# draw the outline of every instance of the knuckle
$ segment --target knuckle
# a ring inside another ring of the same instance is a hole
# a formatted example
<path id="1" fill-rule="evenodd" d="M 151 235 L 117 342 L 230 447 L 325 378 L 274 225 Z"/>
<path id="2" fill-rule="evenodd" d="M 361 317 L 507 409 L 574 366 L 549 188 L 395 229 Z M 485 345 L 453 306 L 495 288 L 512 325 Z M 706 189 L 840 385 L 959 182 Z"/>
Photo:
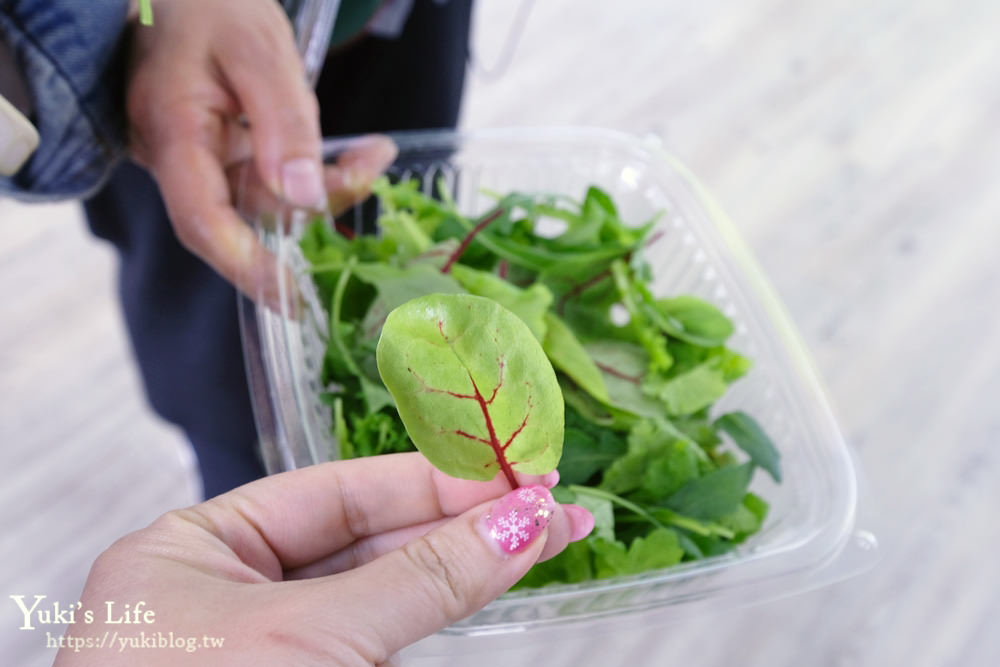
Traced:
<path id="1" fill-rule="evenodd" d="M 428 588 L 428 593 L 435 605 L 452 621 L 462 618 L 470 602 L 460 565 L 461 561 L 452 554 L 446 543 L 432 533 L 412 540 L 402 548 L 402 552 L 412 566 L 417 569 Z"/>
<path id="2" fill-rule="evenodd" d="M 350 484 L 342 483 L 339 486 L 343 516 L 348 532 L 356 539 L 362 538 L 369 535 L 370 525 L 368 515 L 363 498 L 356 492 Z"/>

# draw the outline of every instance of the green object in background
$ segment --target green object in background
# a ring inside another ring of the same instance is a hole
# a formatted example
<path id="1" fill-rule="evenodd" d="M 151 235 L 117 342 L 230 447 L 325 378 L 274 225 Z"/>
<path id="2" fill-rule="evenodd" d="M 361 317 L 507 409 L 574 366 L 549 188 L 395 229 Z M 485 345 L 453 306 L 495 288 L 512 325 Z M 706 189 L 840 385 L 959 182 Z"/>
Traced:
<path id="1" fill-rule="evenodd" d="M 345 43 L 361 32 L 374 15 L 381 4 L 381 0 L 342 0 L 338 10 L 331 36 L 330 44 L 331 48 Z"/>
<path id="2" fill-rule="evenodd" d="M 153 24 L 153 14 L 151 4 L 151 0 L 139 0 L 139 18 L 141 25 L 150 26 Z"/>
<path id="3" fill-rule="evenodd" d="M 546 426 L 534 420 L 558 422 L 561 443 L 560 484 L 551 491 L 559 501 L 586 505 L 595 515 L 595 533 L 531 570 L 515 588 L 520 589 L 636 573 L 729 552 L 762 528 L 769 504 L 748 490 L 757 467 L 781 481 L 779 452 L 755 419 L 739 411 L 713 415 L 717 400 L 750 369 L 750 360 L 725 345 L 735 327 L 720 308 L 693 296 L 656 297 L 650 290 L 651 271 L 643 250 L 658 233 L 649 223 L 631 228 L 620 219 L 610 195 L 592 186 L 581 200 L 555 194 L 514 192 L 498 195 L 489 213 L 474 219 L 463 215 L 440 182 L 437 198 L 425 194 L 419 181 L 392 182 L 383 177 L 371 186 L 382 207 L 379 236 L 340 237 L 322 217 L 311 222 L 299 243 L 320 297 L 330 314 L 330 334 L 320 382 L 328 388 L 323 400 L 334 407 L 334 430 L 344 458 L 411 449 L 406 431 L 426 455 L 451 475 L 456 465 L 478 474 L 497 471 L 489 446 L 482 458 L 467 446 L 489 444 L 482 432 L 483 413 L 466 399 L 470 372 L 491 388 L 497 384 L 497 356 L 534 349 L 532 368 L 554 366 L 565 406 L 535 407 L 524 428 Z M 461 325 L 446 338 L 463 341 L 462 360 L 484 354 L 489 363 L 449 369 L 455 356 L 422 354 L 412 362 L 386 359 L 387 348 L 441 338 L 452 324 Z M 486 312 L 460 318 L 443 306 L 469 300 L 502 312 L 518 324 L 519 335 L 494 337 L 481 331 Z M 426 386 L 404 386 L 408 367 L 436 375 Z M 405 311 L 416 302 L 440 311 L 424 325 Z M 444 431 L 461 432 L 458 450 L 443 451 L 441 420 L 451 420 Z M 537 233 L 549 218 L 566 225 L 555 237 Z M 620 304 L 630 316 L 626 323 L 612 320 L 613 305 Z M 525 414 L 516 411 L 503 432 L 518 428 Z M 509 463 L 523 460 L 523 453 L 510 451 Z"/>

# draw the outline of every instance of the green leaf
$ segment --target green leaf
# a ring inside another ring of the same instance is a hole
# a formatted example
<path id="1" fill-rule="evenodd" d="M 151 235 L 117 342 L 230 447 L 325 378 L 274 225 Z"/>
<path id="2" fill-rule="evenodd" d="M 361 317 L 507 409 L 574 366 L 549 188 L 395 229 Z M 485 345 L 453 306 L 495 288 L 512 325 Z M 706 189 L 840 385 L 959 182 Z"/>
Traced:
<path id="1" fill-rule="evenodd" d="M 584 390 L 596 399 L 606 403 L 610 401 L 602 373 L 575 335 L 563 321 L 551 312 L 546 312 L 544 318 L 547 329 L 543 342 L 543 348 L 555 368 L 563 372 L 571 378 Z"/>
<path id="2" fill-rule="evenodd" d="M 649 357 L 641 346 L 629 342 L 609 340 L 600 340 L 586 343 L 585 349 L 601 372 L 608 395 L 607 404 L 643 417 L 654 418 L 661 416 L 665 412 L 662 403 L 643 392 L 642 381 L 649 363 Z"/>
<path id="3" fill-rule="evenodd" d="M 356 419 L 352 424 L 353 428 L 351 435 L 352 447 L 356 456 L 370 456 L 400 452 L 411 451 L 413 447 L 399 418 L 383 411 L 368 414 Z"/>
<path id="4" fill-rule="evenodd" d="M 593 573 L 591 548 L 587 540 L 583 540 L 569 544 L 562 552 L 552 558 L 534 565 L 511 590 L 517 590 L 543 587 L 547 585 L 562 583 L 576 583 L 594 579 Z"/>
<path id="5" fill-rule="evenodd" d="M 561 480 L 565 484 L 581 484 L 586 482 L 597 472 L 603 470 L 626 451 L 626 440 L 620 432 L 593 423 L 583 417 L 574 409 L 567 404 L 565 423 L 565 432 L 562 457 L 559 466 Z"/>
<path id="6" fill-rule="evenodd" d="M 393 398 L 412 441 L 436 467 L 453 476 L 488 481 L 501 469 L 515 487 L 511 468 L 530 474 L 545 474 L 555 468 L 561 455 L 564 427 L 564 404 L 555 374 L 539 343 L 521 319 L 490 299 L 471 295 L 431 294 L 408 302 L 389 313 L 376 352 L 378 369 Z"/>
<path id="7" fill-rule="evenodd" d="M 373 286 L 377 291 L 377 297 L 372 303 L 362 322 L 362 336 L 366 338 L 374 338 L 378 336 L 385 319 L 393 309 L 414 298 L 432 293 L 464 293 L 463 287 L 450 276 L 442 273 L 429 264 L 415 263 L 403 268 L 381 263 L 361 263 L 353 265 L 353 273 L 358 279 Z"/>
<path id="8" fill-rule="evenodd" d="M 733 532 L 732 539 L 737 542 L 742 541 L 745 537 L 758 531 L 761 526 L 761 521 L 753 512 L 741 503 L 732 513 L 719 518 L 718 523 L 726 527 Z"/>
<path id="9" fill-rule="evenodd" d="M 748 463 L 725 467 L 688 482 L 668 498 L 664 505 L 680 514 L 699 519 L 712 520 L 726 515 L 736 510 L 745 495 L 753 474 L 754 464 Z"/>
<path id="10" fill-rule="evenodd" d="M 679 563 L 684 553 L 678 541 L 677 535 L 671 530 L 664 528 L 656 528 L 644 537 L 637 537 L 626 550 L 624 543 L 596 538 L 592 538 L 591 545 L 594 552 L 594 567 L 597 578 L 607 578 L 623 575 L 638 574 L 650 570 L 668 567 Z"/>
<path id="11" fill-rule="evenodd" d="M 705 362 L 681 374 L 668 379 L 660 375 L 648 376 L 643 383 L 643 391 L 662 402 L 670 416 L 688 415 L 711 405 L 725 394 L 727 387 L 723 373 L 716 366 L 713 362 Z"/>
<path id="12" fill-rule="evenodd" d="M 725 414 L 715 420 L 716 427 L 724 431 L 732 438 L 736 445 L 748 455 L 753 463 L 767 471 L 776 482 L 781 483 L 780 454 L 772 441 L 752 417 L 743 412 L 738 411 Z"/>
<path id="13" fill-rule="evenodd" d="M 731 320 L 713 305 L 693 296 L 679 296 L 671 298 L 659 299 L 655 301 L 656 308 L 668 324 L 668 334 L 690 343 L 706 347 L 722 346 L 733 332 L 734 328 Z"/>
<path id="14" fill-rule="evenodd" d="M 139 14 L 140 24 L 146 26 L 153 26 L 153 12 L 151 4 L 151 0 L 139 0 Z"/>
<path id="15" fill-rule="evenodd" d="M 608 499 L 588 494 L 575 494 L 575 498 L 572 502 L 584 507 L 590 511 L 594 517 L 595 521 L 592 535 L 609 540 L 615 540 L 615 526 L 612 502 Z"/>
<path id="16" fill-rule="evenodd" d="M 430 237 L 421 227 L 413 215 L 405 211 L 398 211 L 381 216 L 378 221 L 378 225 L 384 239 L 390 240 L 395 243 L 397 251 L 402 258 L 409 259 L 427 251 L 431 247 L 432 241 Z"/>
<path id="17" fill-rule="evenodd" d="M 536 283 L 527 288 L 520 288 L 508 282 L 496 274 L 467 267 L 460 264 L 454 264 L 451 269 L 451 274 L 458 283 L 472 294 L 492 299 L 513 312 L 521 318 L 539 341 L 543 341 L 547 334 L 547 321 L 546 314 L 553 301 L 552 293 L 542 284 Z"/>
<path id="18" fill-rule="evenodd" d="M 338 447 L 338 458 L 342 460 L 354 458 L 356 454 L 351 442 L 349 433 L 343 411 L 343 400 L 339 397 L 334 399 L 333 404 L 334 413 L 333 428 L 334 434 Z"/>
<path id="19" fill-rule="evenodd" d="M 649 502 L 661 501 L 667 496 L 698 475 L 698 458 L 694 446 L 689 443 L 675 438 L 673 433 L 654 421 L 646 420 L 637 423 L 628 434 L 628 452 L 612 463 L 605 473 L 600 487 L 614 494 L 637 492 L 637 499 Z"/>

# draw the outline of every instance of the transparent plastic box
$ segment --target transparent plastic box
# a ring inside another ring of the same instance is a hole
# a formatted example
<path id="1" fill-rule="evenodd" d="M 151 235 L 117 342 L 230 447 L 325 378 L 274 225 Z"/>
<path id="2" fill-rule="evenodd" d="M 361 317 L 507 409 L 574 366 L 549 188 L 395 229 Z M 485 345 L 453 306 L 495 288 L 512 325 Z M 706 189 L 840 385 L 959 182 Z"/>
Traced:
<path id="1" fill-rule="evenodd" d="M 429 194 L 441 178 L 464 214 L 481 215 L 494 201 L 481 190 L 551 192 L 580 197 L 592 183 L 611 193 L 623 219 L 640 225 L 661 211 L 662 238 L 646 252 L 654 273 L 653 291 L 661 295 L 693 294 L 719 305 L 737 326 L 729 345 L 754 360 L 754 368 L 713 408 L 716 413 L 742 409 L 760 422 L 781 452 L 784 480 L 780 486 L 758 471 L 751 488 L 772 505 L 763 530 L 729 554 L 640 575 L 509 593 L 431 640 L 427 652 L 459 653 L 470 638 L 487 639 L 518 632 L 586 629 L 621 619 L 663 619 L 701 609 L 743 605 L 792 594 L 850 575 L 870 564 L 877 545 L 870 533 L 857 529 L 858 479 L 851 456 L 794 327 L 734 229 L 685 169 L 661 150 L 657 142 L 610 131 L 566 128 L 468 132 L 432 131 L 393 135 L 401 151 L 389 173 L 402 178 L 417 178 Z M 264 215 L 244 214 L 279 261 L 292 269 L 276 273 L 283 294 L 298 288 L 308 305 L 292 314 L 285 298 L 279 308 L 255 307 L 248 298 L 240 304 L 249 377 L 263 451 L 270 473 L 330 460 L 335 454 L 328 408 L 320 402 L 319 376 L 327 320 L 313 293 L 296 241 L 309 217 L 308 213 L 280 206 Z M 324 153 L 330 162 L 351 142 L 347 139 L 327 142 Z M 359 205 L 346 219 L 360 227 L 366 210 Z"/>

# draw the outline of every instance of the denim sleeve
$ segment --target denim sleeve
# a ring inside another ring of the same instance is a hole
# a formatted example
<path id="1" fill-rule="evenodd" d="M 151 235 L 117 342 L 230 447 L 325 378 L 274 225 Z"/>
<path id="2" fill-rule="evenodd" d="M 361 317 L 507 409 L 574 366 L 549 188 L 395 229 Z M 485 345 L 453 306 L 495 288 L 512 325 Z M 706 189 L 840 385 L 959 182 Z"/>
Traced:
<path id="1" fill-rule="evenodd" d="M 28 200 L 44 200 L 86 196 L 99 186 L 125 148 L 123 39 L 129 0 L 0 0 L 0 39 L 8 45 L 25 80 L 34 109 L 31 119 L 40 133 L 40 146 L 29 160 L 12 178 L 0 178 L 0 194 Z"/>

